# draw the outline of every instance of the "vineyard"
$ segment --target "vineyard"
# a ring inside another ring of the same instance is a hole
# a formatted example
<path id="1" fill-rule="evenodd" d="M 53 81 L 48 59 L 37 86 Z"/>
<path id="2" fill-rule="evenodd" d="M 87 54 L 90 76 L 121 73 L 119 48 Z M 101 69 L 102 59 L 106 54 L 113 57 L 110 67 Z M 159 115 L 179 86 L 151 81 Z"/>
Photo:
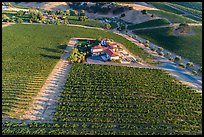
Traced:
<path id="1" fill-rule="evenodd" d="M 197 64 L 202 65 L 202 50 L 199 49 L 202 49 L 202 27 L 198 26 L 195 26 L 191 29 L 195 32 L 193 35 L 179 36 L 174 36 L 173 33 L 173 28 L 162 28 L 147 30 L 138 30 L 134 31 L 135 34 L 149 40 L 154 43 L 170 51 L 174 52 L 179 55 L 185 57 L 183 58 L 187 58 L 193 62 Z"/>
<path id="2" fill-rule="evenodd" d="M 73 64 L 71 71 L 68 76 L 68 80 L 59 100 L 57 110 L 54 115 L 54 123 L 39 123 L 35 122 L 27 123 L 22 123 L 8 122 L 2 123 L 2 134 L 41 134 L 62 135 L 66 134 L 83 135 L 154 135 L 193 135 L 202 133 L 201 125 L 202 123 L 202 95 L 187 87 L 181 84 L 163 71 L 156 69 L 134 68 L 115 66 L 90 65 L 76 63 L 78 64 Z"/>
<path id="3" fill-rule="evenodd" d="M 202 9 L 201 11 L 199 10 L 194 9 L 183 6 L 182 6 L 178 4 L 169 3 L 169 4 L 182 10 L 186 11 L 190 13 L 198 16 L 202 18 Z"/>
<path id="4" fill-rule="evenodd" d="M 182 5 L 182 6 L 194 9 L 202 11 L 202 2 L 172 2 L 170 3 L 174 3 L 178 5 Z"/>
<path id="5" fill-rule="evenodd" d="M 2 39 L 2 104 L 2 117 L 5 118 L 10 117 L 15 118 L 19 118 L 32 101 L 32 97 L 36 95 L 44 83 L 47 77 L 52 70 L 55 65 L 66 48 L 66 44 L 70 38 L 75 37 L 88 37 L 97 39 L 99 36 L 103 37 L 107 37 L 121 43 L 125 46 L 131 51 L 144 59 L 149 59 L 151 56 L 147 53 L 126 39 L 120 36 L 113 33 L 100 30 L 93 29 L 89 29 L 78 27 L 67 26 L 45 25 L 35 25 L 17 24 L 10 27 L 4 28 L 2 31 L 3 34 Z"/>
<path id="6" fill-rule="evenodd" d="M 131 25 L 130 25 L 126 28 L 130 30 L 136 29 L 149 27 L 153 27 L 165 25 L 169 25 L 169 22 L 167 20 L 163 19 L 154 19 L 156 20 L 152 20 L 137 24 Z"/>
<path id="7" fill-rule="evenodd" d="M 182 12 L 175 9 L 166 5 L 164 4 L 166 3 L 156 2 L 147 2 L 147 3 L 152 5 L 157 8 L 165 11 L 170 12 L 177 14 L 182 14 Z"/>
<path id="8" fill-rule="evenodd" d="M 153 14 L 162 18 L 165 18 L 169 20 L 170 22 L 175 23 L 185 23 L 183 22 L 190 23 L 197 23 L 197 21 L 191 19 L 183 16 L 181 16 L 177 14 L 161 10 L 153 11 L 154 10 L 149 10 L 148 13 Z"/>

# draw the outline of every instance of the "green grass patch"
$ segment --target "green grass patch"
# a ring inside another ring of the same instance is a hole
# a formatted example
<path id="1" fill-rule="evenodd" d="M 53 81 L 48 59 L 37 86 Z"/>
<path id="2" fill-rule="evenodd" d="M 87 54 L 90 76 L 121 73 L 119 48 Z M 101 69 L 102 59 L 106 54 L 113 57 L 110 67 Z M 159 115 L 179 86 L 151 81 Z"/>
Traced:
<path id="1" fill-rule="evenodd" d="M 72 24 L 82 25 L 94 27 L 105 28 L 105 25 L 108 23 L 103 23 L 97 20 L 89 20 L 89 19 L 86 21 L 80 21 L 78 20 L 78 16 L 69 16 L 68 19 L 71 25 Z"/>
<path id="2" fill-rule="evenodd" d="M 32 97 L 37 94 L 39 90 L 42 86 L 47 77 L 52 70 L 56 63 L 59 59 L 63 52 L 66 47 L 66 43 L 73 37 L 86 37 L 93 38 L 106 37 L 112 39 L 117 42 L 122 43 L 126 47 L 133 53 L 141 57 L 145 60 L 150 59 L 152 56 L 129 41 L 123 37 L 110 32 L 94 29 L 89 29 L 80 27 L 51 25 L 35 25 L 19 24 L 15 24 L 2 30 L 3 35 L 2 38 L 2 77 L 2 112 L 4 116 L 9 115 L 13 117 L 18 117 L 14 111 L 15 110 L 22 111 L 26 109 L 31 101 Z"/>
<path id="3" fill-rule="evenodd" d="M 28 9 L 32 7 L 30 6 L 26 6 L 14 4 L 15 5 L 11 5 L 17 8 L 24 9 Z"/>
<path id="4" fill-rule="evenodd" d="M 191 29 L 195 31 L 195 33 L 194 35 L 182 36 L 174 36 L 172 32 L 173 32 L 173 28 L 163 28 L 147 30 L 142 30 L 134 31 L 135 34 L 140 36 L 151 41 L 152 42 L 170 51 L 174 52 L 183 57 L 186 58 L 190 59 L 193 62 L 197 64 L 202 65 L 202 27 L 198 26 L 195 26 Z"/>
<path id="5" fill-rule="evenodd" d="M 157 11 L 149 10 L 148 13 L 157 15 L 158 16 L 162 18 L 165 18 L 169 20 L 170 22 L 175 23 L 186 23 L 184 22 L 189 23 L 197 23 L 197 21 L 195 21 L 186 17 L 179 15 L 178 15 L 174 13 L 167 12 L 162 10 Z"/>
<path id="6" fill-rule="evenodd" d="M 169 22 L 167 20 L 163 19 L 154 19 L 156 20 L 152 20 L 137 24 L 131 25 L 130 24 L 127 28 L 130 30 L 141 28 L 154 27 L 156 26 L 169 25 Z"/>

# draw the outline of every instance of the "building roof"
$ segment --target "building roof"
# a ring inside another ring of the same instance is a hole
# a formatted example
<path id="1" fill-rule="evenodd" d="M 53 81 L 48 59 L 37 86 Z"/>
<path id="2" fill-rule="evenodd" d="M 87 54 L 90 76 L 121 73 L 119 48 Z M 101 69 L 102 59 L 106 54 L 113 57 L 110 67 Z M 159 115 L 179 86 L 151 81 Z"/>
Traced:
<path id="1" fill-rule="evenodd" d="M 100 45 L 95 45 L 97 46 L 92 47 L 92 49 L 102 49 L 104 48 Z"/>
<path id="2" fill-rule="evenodd" d="M 113 49 L 113 48 L 117 48 L 117 44 L 116 43 L 113 43 L 109 44 L 109 47 Z"/>
<path id="3" fill-rule="evenodd" d="M 109 55 L 110 57 L 114 57 L 119 56 L 119 54 L 109 49 L 108 49 L 104 51 L 106 52 L 105 53 Z"/>

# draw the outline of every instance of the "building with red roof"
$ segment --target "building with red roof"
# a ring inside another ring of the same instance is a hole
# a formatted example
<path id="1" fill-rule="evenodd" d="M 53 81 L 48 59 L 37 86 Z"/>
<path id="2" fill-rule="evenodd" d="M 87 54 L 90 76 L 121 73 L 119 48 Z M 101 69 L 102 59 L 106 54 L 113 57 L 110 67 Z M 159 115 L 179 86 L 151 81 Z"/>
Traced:
<path id="1" fill-rule="evenodd" d="M 112 45 L 112 46 L 105 47 L 100 45 L 97 45 L 91 48 L 92 56 L 98 56 L 96 55 L 106 54 L 107 59 L 111 59 L 109 60 L 115 59 L 119 59 L 119 54 L 115 52 L 114 52 L 115 46 Z M 113 47 L 114 49 L 112 49 Z"/>
<path id="2" fill-rule="evenodd" d="M 108 49 L 104 51 L 106 54 L 107 58 L 111 60 L 114 59 L 119 59 L 119 54 L 110 49 Z"/>

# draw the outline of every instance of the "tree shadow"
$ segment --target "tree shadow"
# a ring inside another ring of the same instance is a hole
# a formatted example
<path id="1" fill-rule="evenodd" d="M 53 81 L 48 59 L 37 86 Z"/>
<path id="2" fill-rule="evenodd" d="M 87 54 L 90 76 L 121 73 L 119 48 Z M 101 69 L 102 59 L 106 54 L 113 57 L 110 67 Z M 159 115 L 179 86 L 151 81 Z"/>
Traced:
<path id="1" fill-rule="evenodd" d="M 43 54 L 39 54 L 43 57 L 53 59 L 60 59 L 60 57 L 58 56 L 49 55 Z"/>
<path id="2" fill-rule="evenodd" d="M 56 49 L 48 48 L 39 48 L 47 51 L 49 52 L 60 53 L 62 53 Z"/>
<path id="3" fill-rule="evenodd" d="M 62 45 L 58 45 L 57 48 L 65 50 L 67 46 L 66 44 Z"/>

